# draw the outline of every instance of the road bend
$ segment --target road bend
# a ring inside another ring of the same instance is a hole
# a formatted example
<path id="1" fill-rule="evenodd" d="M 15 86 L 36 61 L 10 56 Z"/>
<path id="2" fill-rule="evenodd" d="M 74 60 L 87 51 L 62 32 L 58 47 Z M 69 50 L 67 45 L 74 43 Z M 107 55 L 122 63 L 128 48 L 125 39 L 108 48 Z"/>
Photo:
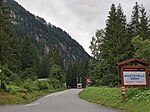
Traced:
<path id="1" fill-rule="evenodd" d="M 78 95 L 78 93 L 82 90 L 76 89 L 71 89 L 60 92 L 54 93 L 45 96 L 31 103 L 23 105 L 12 105 L 0 106 L 0 112 L 120 112 L 120 111 L 115 109 L 99 105 L 91 103 L 88 102 L 84 100 L 79 98 Z"/>

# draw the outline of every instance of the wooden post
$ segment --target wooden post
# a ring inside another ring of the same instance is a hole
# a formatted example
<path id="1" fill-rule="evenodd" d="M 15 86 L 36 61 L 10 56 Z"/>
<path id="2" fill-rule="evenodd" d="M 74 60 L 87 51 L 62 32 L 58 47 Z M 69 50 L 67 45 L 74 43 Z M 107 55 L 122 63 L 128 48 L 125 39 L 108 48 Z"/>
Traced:
<path id="1" fill-rule="evenodd" d="M 124 86 L 122 86 L 121 89 L 122 101 L 124 104 L 125 97 L 125 93 L 126 87 Z"/>
<path id="2" fill-rule="evenodd" d="M 122 95 L 122 103 L 124 103 L 125 97 L 126 96 Z"/>

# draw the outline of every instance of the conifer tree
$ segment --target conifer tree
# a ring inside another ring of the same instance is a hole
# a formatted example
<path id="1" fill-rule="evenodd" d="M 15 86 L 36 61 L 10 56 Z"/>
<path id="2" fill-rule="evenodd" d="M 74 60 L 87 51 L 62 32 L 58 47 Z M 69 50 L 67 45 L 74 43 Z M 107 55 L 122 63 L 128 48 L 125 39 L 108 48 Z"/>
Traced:
<path id="1" fill-rule="evenodd" d="M 117 21 L 116 22 L 117 18 L 116 8 L 114 4 L 112 4 L 111 9 L 111 11 L 109 13 L 108 19 L 107 19 L 105 31 L 105 35 L 102 41 L 103 41 L 101 45 L 101 49 L 102 48 L 100 52 L 101 52 L 101 55 L 102 59 L 112 60 L 111 57 L 113 58 L 112 55 L 112 50 L 114 46 L 111 45 L 115 42 L 112 41 L 114 41 L 116 36 L 115 33 L 115 29 L 117 28 L 115 28 L 117 24 L 116 25 Z"/>
<path id="2" fill-rule="evenodd" d="M 16 46 L 16 45 L 15 41 L 16 43 L 16 40 L 14 40 L 14 36 L 13 32 L 14 33 L 11 28 L 12 28 L 10 18 L 9 12 L 9 8 L 5 6 L 7 5 L 3 3 L 3 0 L 0 0 L 0 61 L 2 64 L 3 65 L 7 65 L 9 69 L 13 70 L 13 72 L 15 67 L 15 70 L 18 69 L 16 66 L 17 59 L 13 56 L 15 56 L 15 52 L 14 51 L 18 49 L 19 48 L 20 48 L 19 46 L 18 48 L 16 47 L 15 48 L 14 50 L 14 46 Z M 15 59 L 16 61 L 14 61 Z"/>
<path id="3" fill-rule="evenodd" d="M 141 58 L 146 60 L 150 60 L 150 56 L 149 58 L 150 52 L 150 40 L 149 39 L 145 39 L 145 40 L 141 37 L 139 35 L 135 37 L 131 40 L 131 41 L 134 47 L 135 51 L 134 53 L 134 57 L 139 58 Z"/>
<path id="4" fill-rule="evenodd" d="M 56 49 L 52 48 L 50 48 L 49 51 L 49 53 L 44 55 L 42 58 L 39 69 L 39 77 L 43 77 L 41 78 L 46 77 L 48 77 L 51 71 L 50 70 L 52 66 L 52 65 L 56 64 L 57 65 L 61 68 L 63 68 L 63 64 L 61 60 L 62 60 L 60 56 L 58 51 Z"/>
<path id="5" fill-rule="evenodd" d="M 140 17 L 139 29 L 139 33 L 142 38 L 143 36 L 143 39 L 150 39 L 150 26 L 147 15 L 146 16 L 146 12 L 145 9 L 143 5 L 141 5 L 140 10 L 140 15 L 139 19 Z"/>
<path id="6" fill-rule="evenodd" d="M 123 8 L 122 10 L 120 3 L 117 9 L 118 26 L 117 27 L 119 28 L 116 28 L 116 33 L 117 31 L 116 35 L 118 40 L 117 41 L 116 49 L 114 50 L 119 51 L 115 54 L 117 54 L 116 58 L 117 57 L 116 61 L 118 61 L 116 62 L 121 61 L 132 57 L 132 49 L 131 49 L 132 47 L 131 42 L 131 38 L 128 36 L 127 27 L 126 17 L 123 11 Z"/>
<path id="7" fill-rule="evenodd" d="M 140 24 L 139 26 L 140 22 L 139 18 L 140 20 L 139 12 L 140 8 L 139 10 L 140 7 L 136 1 L 134 8 L 133 6 L 132 16 L 131 14 L 131 20 L 128 25 L 128 33 L 130 38 L 134 37 L 138 35 L 139 35 L 139 28 Z"/>
<path id="8" fill-rule="evenodd" d="M 8 18 L 8 11 L 7 7 L 4 6 L 3 1 L 4 0 L 0 0 L 0 63 L 5 64 L 7 63 L 8 65 L 9 61 L 10 54 L 9 52 L 11 51 L 9 46 L 8 35 L 10 31 L 9 27 L 10 23 L 9 19 Z"/>
<path id="9" fill-rule="evenodd" d="M 10 60 L 11 60 L 11 64 L 9 64 L 9 68 L 13 71 L 17 73 L 19 73 L 21 70 L 21 56 L 22 44 L 22 40 L 16 36 L 15 35 L 11 35 L 13 36 L 9 39 L 10 43 L 11 51 L 12 55 L 10 56 L 12 56 Z"/>
<path id="10" fill-rule="evenodd" d="M 127 52 L 129 48 L 128 47 L 129 42 L 130 44 L 130 39 L 128 37 L 126 27 L 126 16 L 125 16 L 121 7 L 121 5 L 120 4 L 116 10 L 116 8 L 114 4 L 112 4 L 111 8 L 111 12 L 110 10 L 106 25 L 105 31 L 105 35 L 102 41 L 101 48 L 102 48 L 101 51 L 102 59 L 104 59 L 108 61 L 111 65 L 128 57 L 128 52 Z"/>
<path id="11" fill-rule="evenodd" d="M 21 68 L 23 70 L 27 68 L 32 68 L 37 69 L 38 65 L 38 60 L 39 62 L 37 52 L 35 48 L 33 46 L 29 38 L 27 37 L 25 37 L 25 39 L 23 41 L 21 52 L 21 65 L 22 63 Z"/>
<path id="12" fill-rule="evenodd" d="M 130 58 L 130 47 L 131 43 L 130 42 L 130 38 L 128 38 L 128 36 L 126 26 L 127 25 L 126 20 L 126 16 L 125 16 L 120 4 L 118 4 L 120 5 L 116 8 L 114 4 L 112 4 L 106 24 L 105 32 L 103 37 L 102 38 L 99 42 L 100 42 L 99 47 L 101 61 L 99 62 L 102 63 L 96 66 L 102 67 L 101 68 L 99 74 L 102 79 L 103 79 L 102 82 L 109 85 L 116 85 L 119 81 L 119 79 L 117 67 L 115 67 L 115 63 L 116 63 L 123 60 L 128 58 L 129 56 Z M 105 80 L 106 79 L 108 80 Z M 110 83 L 112 84 L 109 84 Z"/>

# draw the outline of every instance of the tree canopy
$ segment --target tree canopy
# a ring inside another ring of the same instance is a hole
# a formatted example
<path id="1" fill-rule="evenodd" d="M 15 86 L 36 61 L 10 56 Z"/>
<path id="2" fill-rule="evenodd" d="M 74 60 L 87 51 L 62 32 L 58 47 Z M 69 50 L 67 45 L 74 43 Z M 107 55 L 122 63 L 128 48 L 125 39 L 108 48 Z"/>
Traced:
<path id="1" fill-rule="evenodd" d="M 140 5 L 136 2 L 134 7 L 133 8 L 131 18 L 129 22 L 130 23 L 127 23 L 126 18 L 120 3 L 117 8 L 113 3 L 111 6 L 108 17 L 106 21 L 106 27 L 103 29 L 97 31 L 94 37 L 92 37 L 90 48 L 95 59 L 93 60 L 93 64 L 91 64 L 90 72 L 91 72 L 93 78 L 93 82 L 98 85 L 107 85 L 114 86 L 119 84 L 120 82 L 120 78 L 118 70 L 118 68 L 114 65 L 118 62 L 129 59 L 129 58 L 136 57 L 144 59 L 150 61 L 148 57 L 150 49 L 149 42 L 149 38 L 150 34 L 149 30 L 150 30 L 148 18 L 146 11 L 143 5 Z M 94 61 L 97 60 L 96 62 Z"/>

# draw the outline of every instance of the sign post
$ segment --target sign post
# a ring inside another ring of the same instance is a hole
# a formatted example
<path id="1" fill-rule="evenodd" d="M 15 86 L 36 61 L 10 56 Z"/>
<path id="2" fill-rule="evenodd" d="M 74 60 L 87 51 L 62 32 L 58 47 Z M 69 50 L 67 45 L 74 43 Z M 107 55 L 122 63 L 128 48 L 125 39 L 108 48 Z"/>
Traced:
<path id="1" fill-rule="evenodd" d="M 125 99 L 125 93 L 126 87 L 124 86 L 122 87 L 121 88 L 122 100 L 123 103 Z"/>
<path id="2" fill-rule="evenodd" d="M 125 94 L 126 86 L 147 86 L 149 85 L 148 72 L 147 66 L 149 65 L 149 61 L 148 63 L 147 61 L 136 58 L 133 58 L 131 59 L 117 63 L 117 65 L 118 65 L 120 69 L 121 83 L 121 90 L 122 98 L 122 102 L 124 102 L 125 98 Z M 131 63 L 130 65 L 128 64 Z"/>
<path id="3" fill-rule="evenodd" d="M 86 86 L 90 86 L 91 83 L 91 79 L 90 78 L 86 78 Z"/>

